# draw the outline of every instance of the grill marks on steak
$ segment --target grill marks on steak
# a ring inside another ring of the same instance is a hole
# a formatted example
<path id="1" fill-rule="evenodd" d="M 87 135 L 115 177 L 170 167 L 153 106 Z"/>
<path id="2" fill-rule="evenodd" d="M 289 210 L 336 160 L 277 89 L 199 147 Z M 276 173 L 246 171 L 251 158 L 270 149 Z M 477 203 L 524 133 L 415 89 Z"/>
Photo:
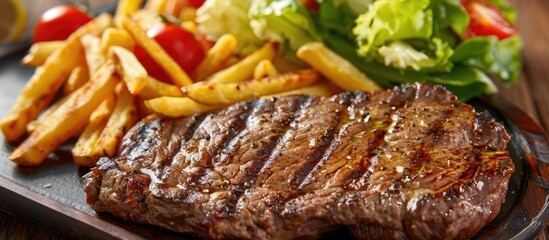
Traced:
<path id="1" fill-rule="evenodd" d="M 133 128 L 125 138 L 116 159 L 100 159 L 97 167 L 85 176 L 85 189 L 89 202 L 96 211 L 106 211 L 130 220 L 158 225 L 176 231 L 212 238 L 278 238 L 313 237 L 337 227 L 348 226 L 358 238 L 439 238 L 470 237 L 497 215 L 506 192 L 508 179 L 513 170 L 512 162 L 504 149 L 509 137 L 502 126 L 486 114 L 477 114 L 471 106 L 457 102 L 454 96 L 442 88 L 417 84 L 399 87 L 389 91 L 370 93 L 357 92 L 340 94 L 328 99 L 305 96 L 260 99 L 235 105 L 221 111 L 182 119 L 146 121 Z"/>

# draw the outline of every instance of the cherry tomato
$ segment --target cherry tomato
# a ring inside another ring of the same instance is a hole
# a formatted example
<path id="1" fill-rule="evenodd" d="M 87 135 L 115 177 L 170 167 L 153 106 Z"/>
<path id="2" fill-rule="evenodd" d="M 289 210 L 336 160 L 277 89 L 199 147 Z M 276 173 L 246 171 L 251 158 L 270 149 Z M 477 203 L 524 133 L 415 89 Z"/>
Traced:
<path id="1" fill-rule="evenodd" d="M 205 0 L 187 0 L 187 1 L 189 5 L 190 6 L 195 8 L 199 8 L 200 7 L 204 4 Z"/>
<path id="2" fill-rule="evenodd" d="M 147 31 L 147 35 L 158 43 L 188 75 L 192 74 L 201 61 L 205 58 L 205 53 L 200 43 L 195 38 L 193 34 L 178 26 L 173 24 L 168 23 L 156 25 Z M 134 52 L 139 61 L 143 64 L 149 75 L 161 81 L 170 82 L 170 78 L 166 72 L 156 63 L 145 50 L 138 45 L 136 45 Z"/>
<path id="3" fill-rule="evenodd" d="M 465 38 L 468 38 L 476 36 L 497 36 L 501 40 L 517 34 L 517 31 L 505 17 L 498 8 L 484 1 L 462 0 L 461 2 L 464 6 L 470 17 L 470 22 L 465 32 Z"/>
<path id="4" fill-rule="evenodd" d="M 92 17 L 75 7 L 64 5 L 60 5 L 47 10 L 41 17 L 35 27 L 33 37 L 33 43 L 45 41 L 64 40 L 68 38 L 72 33 L 85 24 L 92 20 Z"/>

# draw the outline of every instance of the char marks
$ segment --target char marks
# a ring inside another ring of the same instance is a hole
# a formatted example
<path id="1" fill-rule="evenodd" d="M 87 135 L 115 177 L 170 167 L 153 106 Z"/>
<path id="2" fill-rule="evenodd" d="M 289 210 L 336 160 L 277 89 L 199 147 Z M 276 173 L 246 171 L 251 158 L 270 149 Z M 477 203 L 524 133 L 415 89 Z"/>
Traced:
<path id="1" fill-rule="evenodd" d="M 330 103 L 334 103 L 335 112 L 332 123 L 318 141 L 316 149 L 308 156 L 306 162 L 297 172 L 292 182 L 293 187 L 299 189 L 304 185 L 305 185 L 315 177 L 309 176 L 313 171 L 321 166 L 326 160 L 330 158 L 334 150 L 337 146 L 338 136 L 340 136 L 342 131 L 349 116 L 347 109 L 356 95 L 352 93 L 338 95 L 330 99 Z"/>
<path id="2" fill-rule="evenodd" d="M 173 170 L 172 165 L 175 160 L 177 155 L 182 149 L 185 144 L 193 137 L 197 130 L 204 120 L 206 118 L 207 114 L 189 117 L 188 121 L 174 122 L 171 128 L 176 130 L 172 130 L 167 136 L 170 140 L 168 144 L 168 149 L 176 149 L 165 154 L 158 167 L 158 169 L 162 171 L 159 175 L 159 179 L 163 179 L 169 172 Z M 184 166 L 178 166 L 181 167 L 186 167 Z"/>
<path id="3" fill-rule="evenodd" d="M 252 101 L 235 106 L 234 109 L 229 108 L 227 112 L 232 110 L 234 113 L 229 115 L 228 119 L 224 119 L 228 116 L 223 114 L 212 115 L 211 123 L 218 124 L 224 134 L 218 135 L 218 140 L 214 142 L 214 145 L 202 150 L 205 153 L 203 159 L 199 162 L 206 161 L 198 169 L 196 173 L 190 177 L 190 183 L 195 184 L 201 182 L 198 180 L 206 174 L 206 170 L 213 166 L 213 159 L 228 146 L 231 141 L 247 128 L 247 120 L 251 115 L 254 110 L 254 106 L 256 106 L 258 102 L 256 101 Z M 196 140 L 206 139 L 211 142 L 212 138 L 211 134 L 204 132 L 197 136 L 195 133 Z M 223 127 L 227 120 L 229 122 L 228 126 Z M 201 130 L 207 130 L 206 128 Z"/>
<path id="4" fill-rule="evenodd" d="M 243 142 L 254 141 L 250 144 L 256 144 L 256 146 L 252 147 L 249 162 L 245 160 L 247 168 L 244 169 L 245 174 L 239 174 L 236 178 L 240 180 L 235 184 L 231 194 L 231 197 L 224 208 L 225 214 L 233 214 L 237 212 L 236 206 L 247 189 L 251 188 L 255 183 L 261 171 L 265 166 L 269 159 L 276 158 L 273 154 L 287 132 L 291 127 L 291 125 L 299 114 L 299 110 L 307 104 L 309 97 L 303 96 L 292 98 L 286 102 L 280 102 L 277 98 L 269 99 L 261 99 L 263 104 L 258 105 L 249 119 L 247 127 L 244 135 L 249 136 L 255 136 L 261 139 L 239 139 Z M 235 147 L 231 150 L 233 157 L 240 149 Z M 268 118 L 271 118 L 272 122 L 264 123 Z M 265 132 L 265 134 L 260 133 Z"/>

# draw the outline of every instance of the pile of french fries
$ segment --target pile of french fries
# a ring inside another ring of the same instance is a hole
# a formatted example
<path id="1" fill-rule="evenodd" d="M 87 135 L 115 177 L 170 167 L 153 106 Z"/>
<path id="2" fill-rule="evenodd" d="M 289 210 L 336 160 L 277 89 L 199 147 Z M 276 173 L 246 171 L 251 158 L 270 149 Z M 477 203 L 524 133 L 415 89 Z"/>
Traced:
<path id="1" fill-rule="evenodd" d="M 75 163 L 84 166 L 93 166 L 100 157 L 106 156 L 113 157 L 125 133 L 141 119 L 148 117 L 183 117 L 219 109 L 235 103 L 265 96 L 297 94 L 328 96 L 342 90 L 376 90 L 380 88 L 345 60 L 332 52 L 320 43 L 305 44 L 296 55 L 310 65 L 312 69 L 283 70 L 284 60 L 279 57 L 277 43 L 270 42 L 248 56 L 240 56 L 236 51 L 238 36 L 226 35 L 217 40 L 211 48 L 207 49 L 206 56 L 192 75 L 188 75 L 162 48 L 159 44 L 146 35 L 146 29 L 159 21 L 158 14 L 169 14 L 183 19 L 182 26 L 195 34 L 194 9 L 184 9 L 174 10 L 172 0 L 151 0 L 140 10 L 142 2 L 137 0 L 120 0 L 114 16 L 103 13 L 72 34 L 67 40 L 35 43 L 22 60 L 22 64 L 36 67 L 36 71 L 24 88 L 13 106 L 0 122 L 0 127 L 7 141 L 14 142 L 26 137 L 9 157 L 19 165 L 30 166 L 39 165 L 52 153 L 70 138 L 77 138 L 72 153 Z M 150 77 L 132 51 L 136 45 L 142 46 L 169 75 L 168 83 Z M 325 81 L 324 76 L 332 82 Z"/>

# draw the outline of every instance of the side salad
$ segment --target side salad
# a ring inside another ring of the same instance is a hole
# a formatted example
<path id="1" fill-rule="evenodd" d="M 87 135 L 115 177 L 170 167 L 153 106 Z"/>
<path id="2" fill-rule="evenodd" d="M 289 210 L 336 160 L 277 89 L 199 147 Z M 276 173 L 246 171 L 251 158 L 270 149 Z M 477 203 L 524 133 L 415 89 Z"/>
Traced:
<path id="1" fill-rule="evenodd" d="M 490 94 L 498 91 L 492 79 L 508 84 L 518 81 L 522 64 L 521 50 L 522 43 L 515 27 L 516 11 L 503 0 L 303 0 L 207 0 L 197 11 L 197 21 L 199 30 L 209 38 L 216 40 L 227 32 L 239 37 L 239 50 L 244 51 L 259 47 L 267 41 L 275 41 L 281 43 L 284 56 L 295 61 L 300 61 L 294 56 L 297 49 L 306 43 L 316 41 L 322 42 L 332 50 L 346 59 L 380 85 L 387 88 L 399 83 L 412 82 L 422 82 L 443 85 L 464 101 L 483 93 Z"/>

